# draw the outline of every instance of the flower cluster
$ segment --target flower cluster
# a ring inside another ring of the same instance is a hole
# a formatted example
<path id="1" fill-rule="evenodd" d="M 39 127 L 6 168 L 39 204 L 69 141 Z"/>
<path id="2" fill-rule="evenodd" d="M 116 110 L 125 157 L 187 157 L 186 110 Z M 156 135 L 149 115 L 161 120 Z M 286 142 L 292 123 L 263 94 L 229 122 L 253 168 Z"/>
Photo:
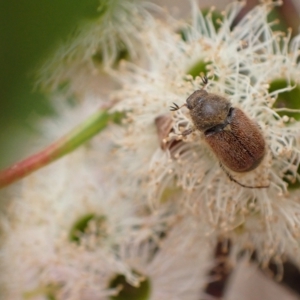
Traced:
<path id="1" fill-rule="evenodd" d="M 123 165 L 131 163 L 130 169 L 123 168 L 130 180 L 135 173 L 137 178 L 143 178 L 146 186 L 144 195 L 137 189 L 138 195 L 159 206 L 161 202 L 166 200 L 164 195 L 166 191 L 171 191 L 173 203 L 180 204 L 211 227 L 209 231 L 230 237 L 240 251 L 247 248 L 257 251 L 263 261 L 268 261 L 274 254 L 279 255 L 291 251 L 291 245 L 298 247 L 299 223 L 298 218 L 299 206 L 297 192 L 288 191 L 288 184 L 298 179 L 297 171 L 299 164 L 299 125 L 296 119 L 281 112 L 298 112 L 290 108 L 289 103 L 276 103 L 276 99 L 294 89 L 298 81 L 299 68 L 297 64 L 297 37 L 291 44 L 292 53 L 290 49 L 290 32 L 286 35 L 272 31 L 271 26 L 266 20 L 268 13 L 274 4 L 266 3 L 255 8 L 232 30 L 232 22 L 241 8 L 241 3 L 234 3 L 224 13 L 219 30 L 215 29 L 210 15 L 203 17 L 194 6 L 193 24 L 184 31 L 184 41 L 173 28 L 160 23 L 143 33 L 144 40 L 150 41 L 147 50 L 148 64 L 147 69 L 125 61 L 120 70 L 113 75 L 123 83 L 124 88 L 115 94 L 119 102 L 114 109 L 129 110 L 128 125 L 122 138 L 118 137 L 116 141 L 120 148 L 127 148 L 126 154 L 121 151 L 116 153 Z M 183 104 L 186 98 L 196 90 L 201 88 L 201 77 L 188 74 L 192 67 L 198 64 L 206 66 L 207 75 L 210 79 L 206 91 L 229 98 L 233 107 L 241 108 L 249 117 L 257 122 L 266 141 L 267 149 L 264 159 L 257 168 L 250 172 L 230 174 L 238 181 L 249 186 L 270 186 L 265 189 L 247 189 L 230 180 L 220 167 L 218 159 L 207 146 L 201 133 L 197 131 L 185 139 L 181 139 L 181 132 L 194 126 L 186 109 L 172 114 L 167 110 L 173 102 Z M 285 87 L 270 91 L 270 84 L 281 79 L 285 81 Z M 157 131 L 165 131 L 168 126 L 168 121 L 171 125 L 161 142 L 157 137 Z M 160 146 L 160 142 L 165 143 L 167 148 Z M 159 119 L 164 121 L 155 123 Z"/>
<path id="2" fill-rule="evenodd" d="M 291 258 L 299 267 L 300 201 L 298 188 L 300 155 L 299 100 L 289 98 L 298 89 L 300 74 L 299 58 L 300 40 L 299 36 L 291 40 L 290 33 L 275 32 L 266 18 L 277 2 L 266 1 L 253 9 L 234 27 L 234 21 L 243 6 L 242 2 L 233 2 L 215 22 L 213 9 L 204 15 L 193 1 L 191 22 L 176 20 L 163 11 L 156 8 L 160 17 L 155 18 L 143 8 L 124 2 L 124 7 L 117 11 L 118 20 L 116 28 L 124 33 L 116 39 L 111 30 L 98 33 L 99 23 L 91 24 L 88 35 L 81 36 L 64 52 L 60 52 L 58 62 L 48 64 L 51 73 L 48 81 L 56 87 L 67 79 L 74 88 L 81 102 L 67 109 L 77 119 L 82 106 L 95 106 L 94 99 L 84 87 L 91 75 L 85 77 L 94 58 L 96 48 L 102 51 L 102 67 L 118 90 L 111 89 L 107 98 L 98 100 L 114 103 L 112 110 L 126 113 L 121 125 L 112 125 L 85 146 L 54 164 L 26 178 L 19 184 L 3 192 L 3 199 L 11 199 L 5 215 L 2 219 L 3 243 L 1 255 L 3 273 L 1 283 L 8 299 L 97 299 L 122 299 L 135 286 L 136 298 L 131 294 L 130 299 L 200 299 L 209 280 L 207 271 L 213 266 L 213 252 L 218 242 L 230 243 L 230 260 L 235 263 L 242 254 L 251 257 L 254 252 L 259 264 L 266 266 L 272 261 L 280 266 L 284 259 Z M 181 134 L 194 126 L 186 107 L 171 113 L 170 108 L 173 102 L 181 106 L 192 92 L 203 88 L 202 73 L 208 77 L 207 92 L 217 94 L 228 99 L 233 107 L 239 108 L 257 123 L 266 143 L 266 152 L 262 161 L 254 170 L 242 173 L 222 170 L 219 160 L 206 143 L 202 132 L 197 130 L 185 137 Z M 119 39 L 130 58 L 115 66 Z M 79 50 L 74 56 L 73 50 L 75 43 Z M 238 183 L 254 187 L 246 188 Z M 79 77 L 81 86 L 76 86 Z"/>

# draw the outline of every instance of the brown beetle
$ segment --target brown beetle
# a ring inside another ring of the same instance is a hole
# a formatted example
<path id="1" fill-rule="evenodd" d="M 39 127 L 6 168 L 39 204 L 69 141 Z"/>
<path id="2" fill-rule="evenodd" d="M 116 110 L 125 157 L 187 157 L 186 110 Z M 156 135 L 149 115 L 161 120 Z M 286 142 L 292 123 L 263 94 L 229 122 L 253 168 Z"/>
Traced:
<path id="1" fill-rule="evenodd" d="M 195 130 L 199 130 L 204 133 L 205 140 L 216 155 L 220 161 L 220 166 L 231 180 L 246 188 L 265 188 L 269 186 L 250 186 L 242 184 L 233 178 L 231 174 L 223 166 L 235 172 L 247 172 L 256 168 L 261 162 L 265 154 L 266 147 L 264 138 L 257 123 L 250 119 L 241 109 L 232 107 L 230 102 L 225 98 L 218 95 L 207 92 L 204 88 L 208 82 L 207 76 L 202 78 L 204 85 L 201 90 L 196 91 L 188 97 L 185 104 L 180 107 L 176 103 L 170 108 L 173 112 L 185 106 L 190 110 L 190 115 L 194 125 L 194 128 L 189 129 L 181 133 L 185 136 L 191 133 Z"/>

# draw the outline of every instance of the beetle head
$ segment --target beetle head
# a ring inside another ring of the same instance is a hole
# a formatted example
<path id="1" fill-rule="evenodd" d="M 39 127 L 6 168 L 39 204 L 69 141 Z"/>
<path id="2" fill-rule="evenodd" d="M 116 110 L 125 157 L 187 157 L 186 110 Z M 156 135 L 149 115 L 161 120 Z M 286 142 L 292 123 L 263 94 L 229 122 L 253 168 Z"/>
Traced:
<path id="1" fill-rule="evenodd" d="M 195 127 L 201 131 L 204 131 L 213 127 L 217 125 L 224 124 L 227 122 L 229 112 L 231 105 L 229 101 L 225 98 L 215 94 L 209 93 L 202 89 L 196 91 L 186 99 L 186 107 L 190 110 L 190 114 L 194 123 Z"/>

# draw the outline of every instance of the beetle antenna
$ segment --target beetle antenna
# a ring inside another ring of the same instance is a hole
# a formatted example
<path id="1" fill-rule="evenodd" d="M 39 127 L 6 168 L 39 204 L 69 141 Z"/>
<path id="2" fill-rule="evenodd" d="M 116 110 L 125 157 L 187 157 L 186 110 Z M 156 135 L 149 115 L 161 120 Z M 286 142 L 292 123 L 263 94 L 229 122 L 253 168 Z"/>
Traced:
<path id="1" fill-rule="evenodd" d="M 245 185 L 241 183 L 234 178 L 233 177 L 224 167 L 221 163 L 220 161 L 220 166 L 221 168 L 225 173 L 230 180 L 245 188 L 253 188 L 251 189 L 258 188 L 268 188 L 269 186 L 269 184 L 265 186 L 251 186 Z"/>
<path id="2" fill-rule="evenodd" d="M 200 77 L 202 81 L 203 84 L 202 89 L 204 89 L 208 83 L 208 79 L 206 75 L 201 74 Z"/>
<path id="3" fill-rule="evenodd" d="M 179 107 L 176 103 L 173 102 L 173 106 L 170 106 L 170 111 L 176 111 L 180 109 L 185 106 L 187 105 L 185 104 L 183 104 L 183 105 Z"/>

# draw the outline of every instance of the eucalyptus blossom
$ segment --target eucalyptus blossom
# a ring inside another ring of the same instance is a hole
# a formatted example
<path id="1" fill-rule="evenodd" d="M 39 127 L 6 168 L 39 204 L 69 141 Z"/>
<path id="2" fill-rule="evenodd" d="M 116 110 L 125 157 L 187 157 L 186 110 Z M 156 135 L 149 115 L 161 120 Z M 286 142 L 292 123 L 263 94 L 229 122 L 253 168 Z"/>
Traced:
<path id="1" fill-rule="evenodd" d="M 266 18 L 279 1 L 264 1 L 246 14 L 239 23 L 233 24 L 245 3 L 233 2 L 215 21 L 213 8 L 204 14 L 195 3 L 191 2 L 191 19 L 177 20 L 164 10 L 150 4 L 126 1 L 105 1 L 100 20 L 90 24 L 68 44 L 60 49 L 42 69 L 40 84 L 55 91 L 51 96 L 59 112 L 57 123 L 68 129 L 88 111 L 105 107 L 105 114 L 122 116 L 115 122 L 108 118 L 101 126 L 101 132 L 74 152 L 6 189 L 2 198 L 11 201 L 2 220 L 3 242 L 1 253 L 3 274 L 0 280 L 8 299 L 95 299 L 121 299 L 128 296 L 126 287 L 135 291 L 137 296 L 129 295 L 132 299 L 198 299 L 206 296 L 206 284 L 216 279 L 208 271 L 214 266 L 216 245 L 220 244 L 228 250 L 228 260 L 232 266 L 243 256 L 248 260 L 255 254 L 257 263 L 264 268 L 273 262 L 280 268 L 287 257 L 299 266 L 300 202 L 298 189 L 300 153 L 300 101 L 290 100 L 298 89 L 300 75 L 299 58 L 299 35 L 292 39 L 290 30 L 284 33 L 272 30 L 275 23 Z M 206 143 L 203 133 L 197 130 L 186 136 L 181 133 L 194 127 L 189 110 L 185 107 L 172 113 L 169 108 L 175 103 L 180 107 L 194 91 L 202 89 L 228 99 L 233 107 L 239 108 L 258 126 L 266 145 L 265 157 L 253 170 L 242 173 L 221 169 L 220 159 Z M 57 134 L 58 126 L 49 126 L 49 121 L 41 121 L 41 126 L 50 139 Z M 75 105 L 61 104 L 62 97 L 76 97 Z M 69 82 L 67 91 L 59 86 L 65 81 Z M 118 56 L 123 50 L 129 55 L 122 59 Z M 107 93 L 98 92 L 97 82 Z M 204 74 L 209 82 L 203 85 Z"/>

